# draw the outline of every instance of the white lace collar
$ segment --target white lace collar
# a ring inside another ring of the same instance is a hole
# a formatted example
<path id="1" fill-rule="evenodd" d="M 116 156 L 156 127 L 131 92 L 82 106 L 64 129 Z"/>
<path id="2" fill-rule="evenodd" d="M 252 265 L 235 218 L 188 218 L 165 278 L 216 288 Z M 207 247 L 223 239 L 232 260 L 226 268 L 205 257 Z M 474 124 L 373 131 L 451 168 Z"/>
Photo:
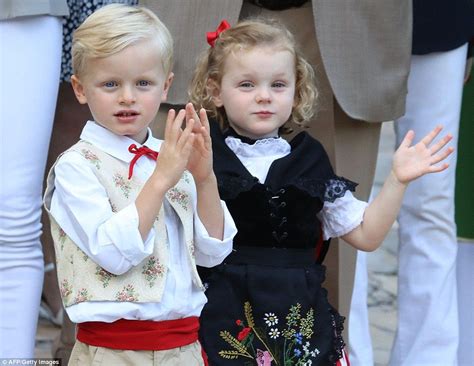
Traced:
<path id="1" fill-rule="evenodd" d="M 284 156 L 290 153 L 291 147 L 289 143 L 284 139 L 280 137 L 276 138 L 267 138 L 258 140 L 253 144 L 244 143 L 238 138 L 231 136 L 225 137 L 225 141 L 228 146 L 237 156 L 250 158 L 255 157 L 275 156 L 276 155 L 280 156 Z"/>

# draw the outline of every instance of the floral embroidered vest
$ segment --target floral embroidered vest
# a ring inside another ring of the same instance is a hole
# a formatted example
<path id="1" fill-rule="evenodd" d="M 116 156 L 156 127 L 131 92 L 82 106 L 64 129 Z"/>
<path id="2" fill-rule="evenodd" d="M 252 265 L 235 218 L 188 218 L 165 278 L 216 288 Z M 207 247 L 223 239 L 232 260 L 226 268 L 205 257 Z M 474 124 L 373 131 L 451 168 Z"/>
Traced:
<path id="1" fill-rule="evenodd" d="M 73 242 L 49 214 L 56 253 L 58 278 L 62 299 L 65 307 L 86 301 L 98 301 L 159 302 L 162 297 L 166 279 L 169 247 L 164 217 L 164 211 L 162 207 L 154 223 L 155 235 L 155 243 L 153 253 L 138 264 L 122 275 L 114 275 L 99 266 Z M 73 151 L 80 153 L 92 167 L 98 179 L 107 192 L 112 211 L 116 212 L 124 208 L 134 201 L 144 183 L 139 178 L 133 177 L 128 181 L 128 164 L 104 152 L 97 147 L 85 141 L 80 141 L 63 154 Z M 193 231 L 192 180 L 189 172 L 185 171 L 179 182 L 165 194 L 165 198 L 175 210 L 184 229 L 184 237 L 186 242 L 188 262 L 192 272 L 193 281 L 199 288 L 204 289 L 195 265 Z M 54 186 L 55 174 L 53 166 L 48 176 L 45 197 L 45 208 L 49 210 Z"/>

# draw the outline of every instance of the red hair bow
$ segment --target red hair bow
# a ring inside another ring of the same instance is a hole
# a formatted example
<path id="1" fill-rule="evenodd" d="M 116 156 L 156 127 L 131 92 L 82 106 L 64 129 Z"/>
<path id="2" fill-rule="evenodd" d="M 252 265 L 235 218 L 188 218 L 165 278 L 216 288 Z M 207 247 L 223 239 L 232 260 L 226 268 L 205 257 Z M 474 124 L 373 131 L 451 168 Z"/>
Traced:
<path id="1" fill-rule="evenodd" d="M 207 39 L 208 44 L 212 47 L 214 47 L 215 40 L 218 38 L 219 34 L 223 32 L 231 27 L 229 23 L 226 20 L 222 20 L 215 32 L 208 32 L 206 33 Z"/>

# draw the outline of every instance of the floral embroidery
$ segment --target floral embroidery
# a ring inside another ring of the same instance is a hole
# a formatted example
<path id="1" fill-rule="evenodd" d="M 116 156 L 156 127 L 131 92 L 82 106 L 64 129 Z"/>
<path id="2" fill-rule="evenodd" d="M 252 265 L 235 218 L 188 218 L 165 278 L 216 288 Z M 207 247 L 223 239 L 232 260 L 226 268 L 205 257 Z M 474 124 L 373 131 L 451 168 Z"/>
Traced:
<path id="1" fill-rule="evenodd" d="M 165 271 L 165 266 L 159 263 L 159 259 L 154 256 L 150 256 L 143 268 L 142 274 L 146 275 L 145 276 L 145 279 L 149 282 L 149 286 L 152 287 L 155 283 L 155 282 L 158 277 L 162 277 Z"/>
<path id="2" fill-rule="evenodd" d="M 187 194 L 183 191 L 179 190 L 178 188 L 174 187 L 175 188 L 171 188 L 167 193 L 167 196 L 170 201 L 177 203 L 185 210 L 189 209 L 188 208 L 189 202 L 189 198 Z"/>
<path id="3" fill-rule="evenodd" d="M 138 294 L 136 294 L 134 286 L 131 284 L 125 286 L 122 290 L 117 293 L 115 297 L 117 301 L 124 302 L 137 302 L 138 300 Z"/>
<path id="4" fill-rule="evenodd" d="M 86 262 L 90 259 L 89 258 L 86 253 L 83 252 L 80 248 L 76 246 L 76 249 L 82 256 L 83 261 Z M 72 262 L 71 263 L 72 265 Z"/>
<path id="5" fill-rule="evenodd" d="M 117 173 L 115 173 L 113 177 L 113 181 L 114 181 L 116 187 L 120 188 L 125 197 L 125 198 L 129 198 L 129 196 L 131 189 L 131 185 L 128 180 L 125 179 L 121 174 Z"/>
<path id="6" fill-rule="evenodd" d="M 70 284 L 69 283 L 67 279 L 63 279 L 60 284 L 60 289 L 61 297 L 65 299 L 70 295 L 72 294 L 72 285 Z"/>
<path id="7" fill-rule="evenodd" d="M 91 151 L 86 149 L 82 149 L 81 152 L 85 159 L 89 160 L 97 169 L 100 169 L 100 164 L 101 162 L 97 155 L 95 154 Z"/>
<path id="8" fill-rule="evenodd" d="M 66 234 L 63 230 L 63 229 L 59 227 L 58 234 L 58 239 L 61 244 L 61 250 L 65 249 L 64 248 L 64 245 L 67 238 Z"/>
<path id="9" fill-rule="evenodd" d="M 237 359 L 240 355 L 247 358 L 254 359 L 254 358 L 247 350 L 247 342 L 245 342 L 246 338 L 241 342 L 230 334 L 230 332 L 226 331 L 221 331 L 220 336 L 231 346 L 236 350 L 221 350 L 219 353 L 220 356 L 226 359 Z"/>
<path id="10" fill-rule="evenodd" d="M 274 365 L 289 366 L 295 365 L 296 366 L 311 365 L 315 357 L 320 353 L 318 349 L 311 350 L 309 341 L 313 334 L 314 320 L 314 310 L 310 308 L 304 317 L 301 313 L 301 306 L 298 302 L 296 305 L 291 306 L 286 317 L 286 327 L 282 328 L 278 328 L 279 320 L 275 313 L 269 312 L 264 314 L 263 320 L 266 330 L 256 326 L 253 316 L 251 304 L 245 301 L 244 306 L 245 321 L 239 319 L 234 323 L 242 328 L 235 337 L 227 330 L 221 331 L 220 335 L 233 349 L 219 351 L 219 355 L 226 359 L 236 359 L 240 357 L 249 358 L 255 360 L 257 366 L 271 366 L 273 361 Z M 264 350 L 255 347 L 256 345 L 264 345 Z M 279 341 L 278 340 L 284 338 L 282 348 Z M 283 363 L 278 360 L 282 359 Z"/>
<path id="11" fill-rule="evenodd" d="M 257 349 L 257 355 L 256 359 L 257 363 L 258 366 L 270 366 L 273 359 L 273 358 L 268 351 L 263 351 L 259 349 Z"/>
<path id="12" fill-rule="evenodd" d="M 274 313 L 265 313 L 264 321 L 268 326 L 272 326 L 278 324 L 278 319 L 275 315 Z"/>
<path id="13" fill-rule="evenodd" d="M 242 331 L 241 330 L 237 336 L 237 339 L 241 342 L 250 334 L 251 330 L 252 329 L 248 327 L 244 327 Z"/>
<path id="14" fill-rule="evenodd" d="M 96 273 L 95 273 L 98 277 L 99 281 L 101 281 L 103 285 L 104 289 L 105 288 L 109 285 L 110 280 L 112 277 L 116 277 L 117 276 L 107 271 L 101 267 L 100 266 L 96 266 Z"/>
<path id="15" fill-rule="evenodd" d="M 79 290 L 74 299 L 73 303 L 78 303 L 88 301 L 91 297 L 87 289 L 83 288 L 80 290 Z"/>
<path id="16" fill-rule="evenodd" d="M 277 339 L 280 335 L 280 333 L 278 329 L 276 328 L 271 328 L 269 332 L 268 333 L 270 337 L 270 338 Z"/>

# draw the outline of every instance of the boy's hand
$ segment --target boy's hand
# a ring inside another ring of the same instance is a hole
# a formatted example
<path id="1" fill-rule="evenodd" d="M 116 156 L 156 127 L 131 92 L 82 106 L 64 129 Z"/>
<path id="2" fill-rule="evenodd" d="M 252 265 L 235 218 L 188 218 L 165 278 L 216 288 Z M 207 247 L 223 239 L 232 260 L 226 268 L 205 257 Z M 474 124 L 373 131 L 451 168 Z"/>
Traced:
<path id="1" fill-rule="evenodd" d="M 205 109 L 201 108 L 198 115 L 191 103 L 186 104 L 186 122 L 193 121 L 193 132 L 195 135 L 193 147 L 193 150 L 189 158 L 187 168 L 192 174 L 197 185 L 206 181 L 212 175 L 213 169 L 212 144 L 210 136 L 210 130 L 209 123 Z"/>
<path id="2" fill-rule="evenodd" d="M 157 160 L 156 166 L 153 175 L 157 177 L 157 181 L 164 185 L 167 190 L 175 185 L 181 177 L 188 164 L 189 158 L 192 153 L 195 135 L 192 131 L 194 126 L 194 121 L 191 119 L 186 121 L 186 126 L 184 130 L 180 129 L 185 118 L 185 111 L 181 109 L 177 115 L 175 111 L 171 109 L 168 113 L 164 136 L 164 141 L 161 146 Z"/>
<path id="3" fill-rule="evenodd" d="M 407 133 L 400 146 L 397 150 L 394 155 L 392 171 L 396 179 L 402 184 L 406 184 L 415 179 L 428 173 L 440 172 L 448 168 L 449 163 L 437 164 L 449 156 L 455 149 L 451 147 L 442 149 L 453 137 L 449 134 L 447 135 L 431 147 L 429 146 L 442 129 L 442 127 L 438 126 L 422 139 L 418 144 L 411 146 L 415 133 L 411 130 Z"/>

